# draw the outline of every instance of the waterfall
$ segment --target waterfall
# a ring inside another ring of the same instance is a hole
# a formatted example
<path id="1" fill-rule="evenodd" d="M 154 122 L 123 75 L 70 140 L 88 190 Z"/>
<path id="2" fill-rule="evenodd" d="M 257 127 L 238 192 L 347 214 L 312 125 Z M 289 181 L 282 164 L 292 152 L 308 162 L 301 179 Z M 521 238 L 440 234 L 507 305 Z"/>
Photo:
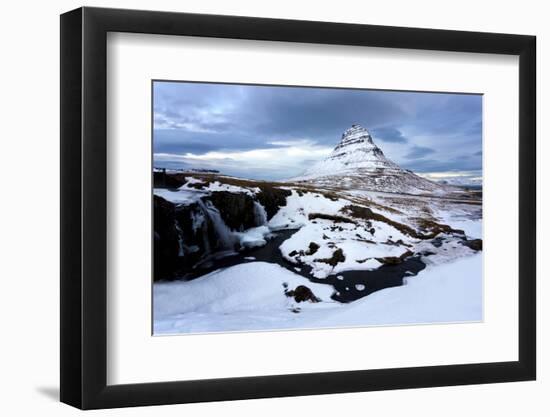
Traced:
<path id="1" fill-rule="evenodd" d="M 197 201 L 203 213 L 208 219 L 212 225 L 218 240 L 218 249 L 225 250 L 233 250 L 236 242 L 236 237 L 225 223 L 221 217 L 219 210 L 208 201 L 204 203 L 201 198 Z"/>
<path id="2" fill-rule="evenodd" d="M 177 230 L 178 246 L 178 257 L 183 257 L 185 254 L 184 249 L 183 232 L 180 225 L 178 220 L 176 218 L 174 221 L 176 232 Z"/>
<path id="3" fill-rule="evenodd" d="M 266 225 L 267 223 L 267 214 L 264 207 L 258 202 L 254 200 L 254 211 L 255 225 L 258 226 Z"/>

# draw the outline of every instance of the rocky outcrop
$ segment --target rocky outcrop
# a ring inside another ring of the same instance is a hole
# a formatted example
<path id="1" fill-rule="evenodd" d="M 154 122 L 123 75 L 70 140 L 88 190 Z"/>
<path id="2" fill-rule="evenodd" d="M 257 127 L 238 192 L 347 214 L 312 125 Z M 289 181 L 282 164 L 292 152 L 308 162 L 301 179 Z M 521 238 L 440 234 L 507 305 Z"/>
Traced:
<path id="1" fill-rule="evenodd" d="M 223 220 L 230 229 L 237 231 L 242 231 L 257 226 L 255 213 L 254 200 L 251 196 L 245 193 L 233 193 L 225 191 L 218 191 L 213 193 L 209 196 L 204 198 L 212 203 L 212 205 L 218 209 Z"/>
<path id="2" fill-rule="evenodd" d="M 193 270 L 197 265 L 207 259 L 208 255 L 224 251 L 235 251 L 240 249 L 239 238 L 235 232 L 242 232 L 248 229 L 262 225 L 267 221 L 263 207 L 248 193 L 236 193 L 225 191 L 215 191 L 189 204 L 174 204 L 158 196 L 154 195 L 154 233 L 155 237 L 154 248 L 154 280 L 168 280 L 182 277 Z"/>
<path id="3" fill-rule="evenodd" d="M 467 240 L 468 239 L 459 242 L 464 245 L 475 251 L 481 251 L 482 249 L 482 239 L 477 239 Z"/>
<path id="4" fill-rule="evenodd" d="M 335 266 L 340 262 L 344 262 L 346 259 L 342 249 L 340 248 L 339 248 L 335 250 L 330 258 L 327 258 L 315 259 L 315 262 L 319 262 L 326 263 L 334 267 Z"/>
<path id="5" fill-rule="evenodd" d="M 285 293 L 288 297 L 292 297 L 298 303 L 307 301 L 315 303 L 322 301 L 317 297 L 316 297 L 309 287 L 303 285 L 299 285 L 293 290 L 286 290 Z"/>
<path id="6" fill-rule="evenodd" d="M 256 197 L 259 202 L 264 208 L 266 212 L 267 216 L 267 220 L 270 220 L 278 211 L 282 207 L 286 205 L 286 198 L 292 194 L 290 190 L 261 185 L 260 188 L 260 192 L 256 194 Z"/>
<path id="7" fill-rule="evenodd" d="M 308 215 L 308 219 L 311 220 L 320 219 L 327 220 L 331 221 L 335 223 L 345 223 L 356 224 L 356 222 L 348 218 L 340 216 L 327 214 L 323 213 L 311 213 Z"/>
<path id="8" fill-rule="evenodd" d="M 173 204 L 158 196 L 154 196 L 154 252 L 154 265 L 153 276 L 154 280 L 165 279 L 173 273 L 176 268 L 178 261 L 179 248 L 178 235 L 175 226 L 175 208 Z"/>
<path id="9" fill-rule="evenodd" d="M 374 258 L 378 261 L 383 264 L 388 265 L 396 265 L 401 263 L 406 259 L 414 254 L 412 251 L 407 250 L 404 253 L 399 256 L 394 256 L 382 257 Z"/>
<path id="10" fill-rule="evenodd" d="M 153 174 L 153 180 L 154 188 L 169 188 L 176 189 L 182 186 L 186 181 L 185 177 L 181 175 L 177 175 L 169 174 L 165 171 L 155 171 Z"/>
<path id="11" fill-rule="evenodd" d="M 423 234 L 422 239 L 432 239 L 442 233 L 445 234 L 456 234 L 463 235 L 465 234 L 463 230 L 453 228 L 448 225 L 438 223 L 432 220 L 425 218 L 417 218 L 413 219 L 419 227 Z"/>

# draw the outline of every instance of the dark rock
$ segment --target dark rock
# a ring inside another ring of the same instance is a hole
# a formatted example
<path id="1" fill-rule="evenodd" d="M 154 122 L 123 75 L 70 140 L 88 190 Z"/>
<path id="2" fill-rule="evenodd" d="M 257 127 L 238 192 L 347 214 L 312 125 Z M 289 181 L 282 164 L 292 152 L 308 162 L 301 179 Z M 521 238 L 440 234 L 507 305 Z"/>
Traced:
<path id="1" fill-rule="evenodd" d="M 466 246 L 475 251 L 481 251 L 482 249 L 482 239 L 473 239 L 471 240 L 466 240 L 460 241 L 460 243 Z"/>
<path id="2" fill-rule="evenodd" d="M 183 185 L 186 181 L 185 177 L 181 175 L 177 174 L 175 175 L 166 173 L 166 171 L 154 171 L 153 174 L 153 183 L 155 188 L 178 188 Z"/>
<path id="3" fill-rule="evenodd" d="M 254 203 L 253 197 L 245 193 L 235 193 L 224 191 L 217 191 L 205 198 L 208 200 L 216 207 L 225 223 L 231 230 L 241 231 L 256 226 Z"/>
<path id="4" fill-rule="evenodd" d="M 308 249 L 304 251 L 305 250 L 292 250 L 288 255 L 289 257 L 304 256 L 308 256 L 313 254 L 316 253 L 320 246 L 314 242 L 310 242 Z"/>
<path id="5" fill-rule="evenodd" d="M 392 246 L 401 246 L 412 247 L 412 245 L 406 243 L 401 239 L 394 241 L 390 239 L 387 239 L 387 241 L 382 243 L 384 244 Z"/>
<path id="6" fill-rule="evenodd" d="M 153 245 L 154 259 L 153 279 L 156 281 L 171 278 L 178 262 L 179 245 L 178 234 L 175 225 L 175 205 L 158 196 L 154 196 L 153 204 L 154 206 L 153 218 L 154 226 L 154 241 Z"/>
<path id="7" fill-rule="evenodd" d="M 261 191 L 255 196 L 265 209 L 267 215 L 267 219 L 270 220 L 278 211 L 282 207 L 286 205 L 286 198 L 292 194 L 290 190 L 287 190 L 261 184 L 259 187 Z"/>
<path id="8" fill-rule="evenodd" d="M 322 301 L 312 293 L 310 288 L 303 285 L 300 285 L 293 290 L 287 291 L 284 293 L 289 297 L 293 297 L 296 302 L 302 302 L 309 301 L 315 303 Z"/>
<path id="9" fill-rule="evenodd" d="M 336 263 L 343 262 L 344 262 L 346 258 L 345 257 L 341 248 L 335 250 L 330 258 L 326 258 L 316 259 L 313 261 L 317 262 L 321 262 L 326 263 L 332 266 L 334 266 L 338 264 Z"/>
<path id="10" fill-rule="evenodd" d="M 185 250 L 186 264 L 193 264 L 199 261 L 202 256 L 210 252 L 212 248 L 215 248 L 217 241 L 213 228 L 209 225 L 208 220 L 197 203 L 185 206 L 177 206 L 175 212 L 175 216 L 181 231 L 183 242 L 187 250 Z M 196 250 L 191 250 L 192 247 L 196 247 Z"/>
<path id="11" fill-rule="evenodd" d="M 334 193 L 328 192 L 322 192 L 321 194 L 326 198 L 332 201 L 337 201 L 339 200 L 339 196 Z"/>
<path id="12" fill-rule="evenodd" d="M 464 235 L 464 230 L 455 229 L 447 225 L 438 223 L 434 221 L 424 218 L 415 218 L 417 224 L 420 228 L 423 233 L 422 239 L 432 239 L 441 233 L 446 234 L 457 234 Z"/>
<path id="13" fill-rule="evenodd" d="M 430 243 L 435 247 L 438 248 L 442 246 L 443 244 L 443 238 L 439 237 L 435 237 Z"/>
<path id="14" fill-rule="evenodd" d="M 407 258 L 415 254 L 411 251 L 407 250 L 407 251 L 397 257 L 386 257 L 374 258 L 377 260 L 382 263 L 386 265 L 396 265 L 401 263 Z"/>
<path id="15" fill-rule="evenodd" d="M 312 255 L 316 253 L 320 247 L 318 244 L 314 242 L 310 242 L 308 249 L 305 253 L 307 255 Z"/>
<path id="16" fill-rule="evenodd" d="M 331 220 L 329 221 L 344 223 L 356 224 L 356 222 L 355 221 L 348 218 L 342 216 L 332 215 L 321 213 L 311 213 L 307 216 L 309 220 L 318 219 Z"/>
<path id="17" fill-rule="evenodd" d="M 202 182 L 194 182 L 187 184 L 187 187 L 195 188 L 196 189 L 201 190 L 206 188 L 209 187 L 211 182 L 209 181 L 204 181 Z"/>

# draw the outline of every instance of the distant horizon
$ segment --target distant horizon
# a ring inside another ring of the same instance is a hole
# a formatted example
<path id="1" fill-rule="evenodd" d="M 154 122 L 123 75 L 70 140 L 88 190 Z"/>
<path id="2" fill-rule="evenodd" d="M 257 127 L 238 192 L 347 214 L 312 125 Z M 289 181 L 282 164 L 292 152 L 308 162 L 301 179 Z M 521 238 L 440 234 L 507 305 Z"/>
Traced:
<path id="1" fill-rule="evenodd" d="M 264 180 L 281 180 L 300 175 L 312 164 L 325 158 L 338 143 L 343 132 L 353 124 L 359 124 L 369 130 L 375 142 L 389 158 L 403 168 L 435 181 L 469 185 L 480 185 L 482 176 L 482 96 L 469 94 L 412 92 L 303 87 L 292 87 L 155 81 L 153 85 L 153 160 L 155 168 L 178 169 L 216 169 L 222 174 L 244 178 Z"/>

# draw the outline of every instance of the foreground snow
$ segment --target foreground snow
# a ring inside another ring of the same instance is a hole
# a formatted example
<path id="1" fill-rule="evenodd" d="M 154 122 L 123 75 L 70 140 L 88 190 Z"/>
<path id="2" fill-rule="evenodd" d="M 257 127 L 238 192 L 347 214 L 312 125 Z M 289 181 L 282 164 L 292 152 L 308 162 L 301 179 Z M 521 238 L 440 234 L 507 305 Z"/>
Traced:
<path id="1" fill-rule="evenodd" d="M 192 281 L 159 283 L 154 284 L 154 307 L 155 333 L 203 332 L 278 328 L 280 323 L 297 315 L 290 311 L 298 307 L 292 298 L 285 295 L 285 289 L 293 290 L 300 285 L 307 285 L 322 301 L 318 303 L 300 303 L 299 307 L 307 308 L 318 305 L 336 304 L 330 298 L 334 291 L 331 286 L 313 283 L 301 276 L 287 270 L 279 265 L 263 262 L 251 262 L 216 271 Z"/>
<path id="2" fill-rule="evenodd" d="M 402 324 L 418 324 L 482 321 L 482 290 L 483 286 L 482 273 L 482 254 L 477 254 L 456 261 L 435 266 L 429 266 L 415 277 L 407 278 L 405 286 L 389 288 L 376 292 L 351 304 L 318 322 L 317 326 L 323 327 Z"/>
<path id="3" fill-rule="evenodd" d="M 343 304 L 330 300 L 333 288 L 328 285 L 311 283 L 306 279 L 275 264 L 263 262 L 251 262 L 216 271 L 195 280 L 187 282 L 154 283 L 154 334 L 167 334 L 239 331 L 360 326 L 375 325 L 477 321 L 482 320 L 482 257 L 480 253 L 445 264 L 429 266 L 415 277 L 408 278 L 405 286 L 385 289 L 349 304 Z M 285 295 L 285 289 L 292 290 L 301 285 L 308 286 L 321 301 L 317 303 L 307 302 L 298 303 Z"/>

